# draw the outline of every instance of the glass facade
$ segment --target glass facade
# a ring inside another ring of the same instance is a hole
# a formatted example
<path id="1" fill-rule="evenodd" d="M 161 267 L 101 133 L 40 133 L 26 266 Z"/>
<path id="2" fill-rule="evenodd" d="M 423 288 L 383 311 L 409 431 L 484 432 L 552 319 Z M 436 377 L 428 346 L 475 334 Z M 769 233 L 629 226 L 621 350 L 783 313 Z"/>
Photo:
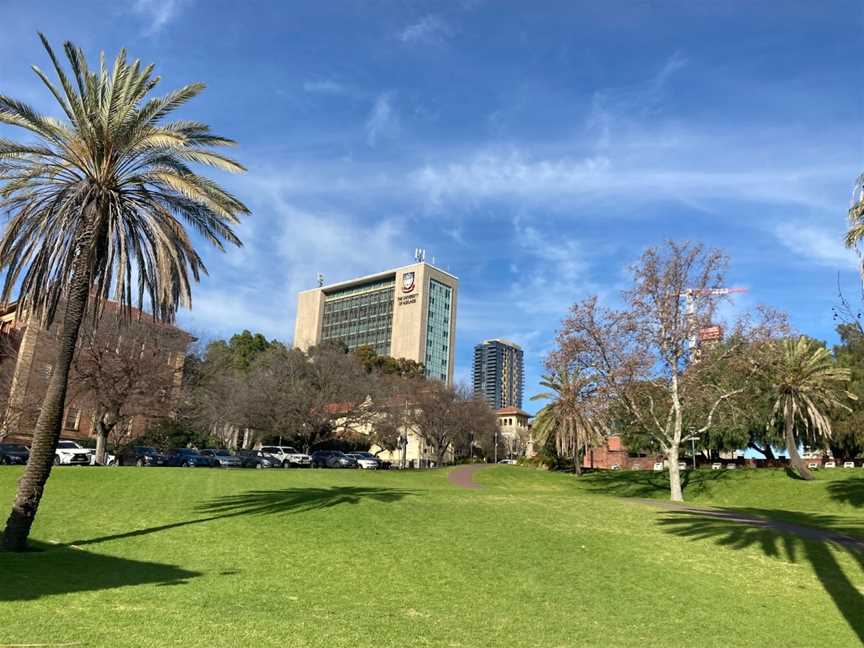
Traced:
<path id="1" fill-rule="evenodd" d="M 388 279 L 332 292 L 325 295 L 323 312 L 321 342 L 342 340 L 351 351 L 362 346 L 372 346 L 379 355 L 390 355 L 395 283 L 395 276 Z"/>
<path id="2" fill-rule="evenodd" d="M 429 296 L 427 316 L 426 347 L 425 365 L 426 375 L 431 378 L 446 381 L 449 369 L 448 365 L 450 353 L 450 332 L 451 304 L 452 288 L 432 279 L 429 283 Z"/>

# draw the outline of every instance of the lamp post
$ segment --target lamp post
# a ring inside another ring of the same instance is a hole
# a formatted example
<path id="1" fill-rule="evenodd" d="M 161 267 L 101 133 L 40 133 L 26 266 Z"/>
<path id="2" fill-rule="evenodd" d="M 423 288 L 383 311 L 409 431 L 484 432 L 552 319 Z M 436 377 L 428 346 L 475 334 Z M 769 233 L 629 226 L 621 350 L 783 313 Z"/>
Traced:
<path id="1" fill-rule="evenodd" d="M 696 465 L 695 442 L 694 433 L 695 431 L 692 427 L 690 431 L 691 435 L 691 451 L 692 467 L 695 471 Z"/>

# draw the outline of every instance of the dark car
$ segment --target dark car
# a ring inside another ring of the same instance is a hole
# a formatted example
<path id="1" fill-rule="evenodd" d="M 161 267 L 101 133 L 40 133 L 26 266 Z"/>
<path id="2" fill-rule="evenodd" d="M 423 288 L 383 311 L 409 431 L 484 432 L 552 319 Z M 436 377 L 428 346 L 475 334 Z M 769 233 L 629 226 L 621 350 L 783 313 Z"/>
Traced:
<path id="1" fill-rule="evenodd" d="M 311 463 L 313 468 L 358 468 L 358 461 L 339 451 L 317 451 L 312 453 L 311 458 Z"/>
<path id="2" fill-rule="evenodd" d="M 165 457 L 153 447 L 139 446 L 133 446 L 120 453 L 118 457 L 118 464 L 122 466 L 136 466 L 140 467 L 165 465 Z"/>
<path id="3" fill-rule="evenodd" d="M 240 459 L 232 454 L 231 452 L 225 449 L 205 449 L 201 451 L 201 455 L 209 458 L 215 467 L 241 467 L 242 463 Z"/>
<path id="4" fill-rule="evenodd" d="M 29 459 L 29 452 L 26 446 L 20 444 L 6 443 L 0 443 L 0 464 L 11 465 L 15 464 L 22 465 L 26 464 Z"/>
<path id="5" fill-rule="evenodd" d="M 201 455 L 198 451 L 188 448 L 171 449 L 165 458 L 165 466 L 195 467 L 212 467 L 213 464 L 210 458 Z"/>
<path id="6" fill-rule="evenodd" d="M 267 468 L 282 467 L 282 463 L 280 459 L 268 455 L 260 450 L 239 450 L 236 456 L 240 459 L 242 468 L 253 468 L 260 469 Z"/>

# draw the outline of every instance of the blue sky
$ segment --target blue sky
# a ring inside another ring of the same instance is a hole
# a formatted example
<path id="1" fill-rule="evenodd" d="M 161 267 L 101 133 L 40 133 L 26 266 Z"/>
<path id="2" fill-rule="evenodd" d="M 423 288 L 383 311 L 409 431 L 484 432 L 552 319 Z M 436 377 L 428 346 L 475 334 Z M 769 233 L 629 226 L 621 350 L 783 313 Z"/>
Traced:
<path id="1" fill-rule="evenodd" d="M 333 282 L 409 263 L 417 246 L 461 280 L 457 338 L 457 379 L 469 376 L 472 345 L 485 338 L 506 337 L 524 345 L 530 395 L 567 305 L 596 292 L 612 303 L 627 281 L 627 268 L 646 247 L 669 238 L 698 240 L 724 249 L 731 258 L 729 284 L 748 288 L 732 311 L 763 303 L 787 310 L 799 331 L 832 341 L 837 278 L 856 295 L 856 257 L 840 244 L 853 180 L 864 168 L 864 91 L 862 85 L 864 3 L 858 1 L 798 2 L 506 2 L 456 1 L 232 2 L 193 0 L 26 3 L 0 0 L 0 92 L 54 110 L 29 65 L 49 66 L 35 34 L 40 29 L 55 43 L 72 39 L 92 56 L 126 47 L 132 56 L 157 64 L 164 91 L 192 81 L 205 81 L 209 89 L 184 111 L 241 143 L 235 155 L 250 168 L 247 176 L 223 178 L 255 211 L 239 232 L 247 245 L 224 256 L 206 251 L 210 275 L 195 291 L 193 311 L 182 313 L 181 324 L 203 338 L 223 336 L 246 327 L 289 342 L 293 332 L 296 291 L 314 286 L 317 271 Z"/>

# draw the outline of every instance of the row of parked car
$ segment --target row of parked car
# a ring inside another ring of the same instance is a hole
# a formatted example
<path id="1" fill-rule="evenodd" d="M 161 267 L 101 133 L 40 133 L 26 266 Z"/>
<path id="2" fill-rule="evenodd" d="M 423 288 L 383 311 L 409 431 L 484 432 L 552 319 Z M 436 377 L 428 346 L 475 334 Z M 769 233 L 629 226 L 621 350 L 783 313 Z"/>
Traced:
<path id="1" fill-rule="evenodd" d="M 107 455 L 106 460 L 107 465 L 135 466 L 255 468 L 334 468 L 389 469 L 392 465 L 368 452 L 345 453 L 331 450 L 316 451 L 310 454 L 303 453 L 290 446 L 271 445 L 252 450 L 241 450 L 234 452 L 224 449 L 207 449 L 177 448 L 163 453 L 152 447 L 142 446 L 131 446 L 116 455 Z M 71 440 L 61 440 L 58 444 L 54 461 L 55 465 L 91 465 L 95 463 L 95 451 L 83 447 Z M 22 444 L 0 443 L 0 464 L 26 464 L 29 459 L 29 449 Z"/>

